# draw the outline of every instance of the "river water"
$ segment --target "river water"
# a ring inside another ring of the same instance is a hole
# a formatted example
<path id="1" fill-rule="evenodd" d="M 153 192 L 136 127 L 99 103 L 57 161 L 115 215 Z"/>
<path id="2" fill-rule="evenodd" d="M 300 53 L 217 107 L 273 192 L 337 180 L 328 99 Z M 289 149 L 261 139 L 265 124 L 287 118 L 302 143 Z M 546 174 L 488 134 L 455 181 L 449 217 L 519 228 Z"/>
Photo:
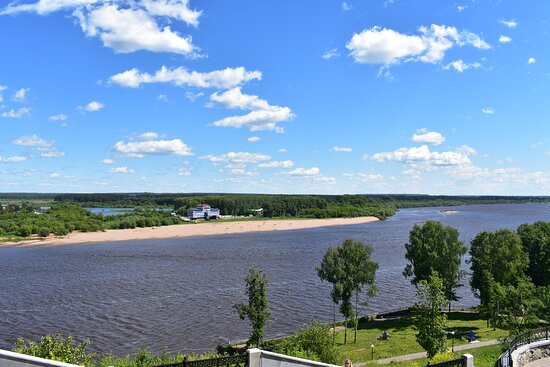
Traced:
<path id="1" fill-rule="evenodd" d="M 315 271 L 326 249 L 339 244 L 348 237 L 371 244 L 374 248 L 373 257 L 380 264 L 377 274 L 378 294 L 361 313 L 368 314 L 409 306 L 415 301 L 415 290 L 401 274 L 405 265 L 404 244 L 413 225 L 428 220 L 436 220 L 459 229 L 460 237 L 466 245 L 480 231 L 506 227 L 514 230 L 518 225 L 539 220 L 550 221 L 550 204 L 500 204 L 445 208 L 404 209 L 385 221 L 356 225 L 289 231 L 240 234 L 172 239 L 29 248 L 0 248 L 0 348 L 10 350 L 16 338 L 37 339 L 41 336 L 59 331 L 63 334 L 92 340 L 91 350 L 118 355 L 132 354 L 145 347 L 155 352 L 168 351 L 198 352 L 214 348 L 217 344 L 246 339 L 249 333 L 248 323 L 239 319 L 232 309 L 232 304 L 245 301 L 244 279 L 251 265 L 264 270 L 269 276 L 268 294 L 271 316 L 266 337 L 274 337 L 291 334 L 313 319 L 332 321 L 332 304 L 329 297 L 330 285 L 321 283 Z M 460 288 L 461 305 L 474 305 L 478 302 L 472 295 L 466 279 L 464 287 Z M 458 211 L 445 213 L 446 209 Z"/>

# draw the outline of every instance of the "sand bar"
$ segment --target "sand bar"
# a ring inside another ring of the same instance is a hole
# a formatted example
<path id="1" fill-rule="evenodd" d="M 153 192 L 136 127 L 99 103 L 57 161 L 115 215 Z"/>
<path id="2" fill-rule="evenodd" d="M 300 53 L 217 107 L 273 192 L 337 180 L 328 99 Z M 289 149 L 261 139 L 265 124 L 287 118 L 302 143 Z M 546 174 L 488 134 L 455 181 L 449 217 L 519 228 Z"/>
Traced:
<path id="1" fill-rule="evenodd" d="M 215 221 L 156 227 L 114 230 L 108 230 L 104 232 L 94 232 L 88 233 L 74 232 L 62 237 L 52 237 L 42 240 L 27 240 L 14 243 L 0 243 L 0 246 L 43 246 L 121 241 L 143 240 L 215 235 L 272 231 L 280 231 L 343 225 L 361 224 L 379 220 L 375 217 L 360 217 L 355 218 L 313 219 L 266 220 L 219 222 Z"/>

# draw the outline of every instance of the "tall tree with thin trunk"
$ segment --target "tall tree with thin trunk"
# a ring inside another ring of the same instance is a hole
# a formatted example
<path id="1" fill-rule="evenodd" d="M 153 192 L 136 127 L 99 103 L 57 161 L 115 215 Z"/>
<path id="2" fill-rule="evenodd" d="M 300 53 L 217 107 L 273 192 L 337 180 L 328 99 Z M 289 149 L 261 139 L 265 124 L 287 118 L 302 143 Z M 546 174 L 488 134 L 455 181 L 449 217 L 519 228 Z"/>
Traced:
<path id="1" fill-rule="evenodd" d="M 251 268 L 248 275 L 245 280 L 246 282 L 246 293 L 249 299 L 248 304 L 239 303 L 233 306 L 237 311 L 241 319 L 249 318 L 252 328 L 252 333 L 248 341 L 248 345 L 254 345 L 258 347 L 261 345 L 264 335 L 264 328 L 271 313 L 268 310 L 267 287 L 267 276 L 263 271 Z"/>
<path id="2" fill-rule="evenodd" d="M 320 266 L 317 270 L 318 275 L 322 281 L 327 281 L 333 285 L 331 296 L 334 303 L 340 303 L 340 310 L 345 319 L 345 325 L 344 344 L 347 344 L 347 328 L 348 320 L 354 316 L 353 304 L 352 299 L 355 297 L 356 302 L 355 307 L 356 312 L 360 293 L 365 286 L 369 286 L 368 294 L 372 295 L 376 292 L 375 279 L 375 274 L 378 267 L 378 264 L 370 259 L 372 249 L 369 245 L 365 245 L 360 242 L 356 242 L 351 239 L 347 239 L 339 246 L 327 249 Z M 357 330 L 357 320 L 355 327 Z"/>

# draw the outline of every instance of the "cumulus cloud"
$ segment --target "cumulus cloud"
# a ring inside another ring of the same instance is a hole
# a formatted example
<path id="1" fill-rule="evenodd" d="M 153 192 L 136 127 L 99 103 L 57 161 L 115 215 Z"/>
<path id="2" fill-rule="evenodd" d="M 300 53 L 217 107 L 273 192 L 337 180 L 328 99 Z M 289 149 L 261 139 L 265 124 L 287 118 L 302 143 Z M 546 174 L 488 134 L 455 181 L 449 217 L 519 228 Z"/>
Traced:
<path id="1" fill-rule="evenodd" d="M 6 157 L 0 156 L 0 163 L 16 163 L 18 162 L 25 161 L 27 158 L 23 156 L 12 156 Z"/>
<path id="2" fill-rule="evenodd" d="M 501 43 L 508 43 L 512 41 L 512 39 L 511 38 L 507 36 L 501 35 L 498 40 Z"/>
<path id="3" fill-rule="evenodd" d="M 0 11 L 0 14 L 15 14 L 23 12 L 35 12 L 41 15 L 63 10 L 72 10 L 72 15 L 76 18 L 85 34 L 90 37 L 97 37 L 101 39 L 105 47 L 111 48 L 118 53 L 126 53 L 144 50 L 155 52 L 168 52 L 181 54 L 189 56 L 196 56 L 196 48 L 192 43 L 191 36 L 182 36 L 167 26 L 160 27 L 158 20 L 170 18 L 184 22 L 192 26 L 197 26 L 201 12 L 190 9 L 188 0 L 143 0 L 139 2 L 130 1 L 126 2 L 114 2 L 103 0 L 40 0 L 34 3 L 22 4 L 18 1 L 13 1 Z M 119 5 L 123 3 L 124 7 Z"/>
<path id="4" fill-rule="evenodd" d="M 337 183 L 334 177 L 325 176 L 321 175 L 319 167 L 312 167 L 310 168 L 297 168 L 291 171 L 287 172 L 288 175 L 297 177 L 306 178 L 316 182 L 331 184 Z"/>
<path id="5" fill-rule="evenodd" d="M 55 141 L 48 141 L 40 137 L 35 134 L 31 135 L 23 136 L 14 139 L 11 143 L 15 145 L 27 147 L 32 150 L 40 152 L 40 156 L 46 158 L 55 158 L 64 156 L 65 153 L 57 149 L 54 145 Z"/>
<path id="6" fill-rule="evenodd" d="M 153 140 L 134 142 L 129 142 L 125 143 L 121 140 L 114 145 L 113 150 L 124 154 L 129 157 L 142 158 L 147 155 L 163 155 L 186 156 L 193 155 L 192 149 L 179 139 L 175 139 L 171 140 Z"/>
<path id="7" fill-rule="evenodd" d="M 9 88 L 6 86 L 0 85 L 0 102 L 4 101 L 3 100 L 3 96 L 2 92 L 7 89 Z"/>
<path id="8" fill-rule="evenodd" d="M 428 131 L 424 129 L 418 130 L 418 134 L 414 134 L 411 138 L 413 142 L 437 145 L 439 145 L 446 141 L 445 137 L 441 134 L 442 133 Z"/>
<path id="9" fill-rule="evenodd" d="M 27 93 L 31 90 L 28 88 L 22 88 L 18 90 L 17 90 L 12 97 L 12 100 L 16 102 L 24 102 L 26 99 Z"/>
<path id="10" fill-rule="evenodd" d="M 463 145 L 456 149 L 456 152 L 463 154 L 467 156 L 473 156 L 477 155 L 477 150 L 467 145 Z"/>
<path id="11" fill-rule="evenodd" d="M 135 172 L 135 170 L 124 166 L 120 167 L 115 167 L 108 170 L 109 173 L 131 173 Z"/>
<path id="12" fill-rule="evenodd" d="M 89 112 L 93 112 L 98 111 L 104 108 L 104 105 L 101 103 L 96 101 L 92 101 L 86 105 L 85 110 Z"/>
<path id="13" fill-rule="evenodd" d="M 48 118 L 49 121 L 65 121 L 67 119 L 67 115 L 63 114 L 56 114 L 58 115 L 53 115 Z"/>
<path id="14" fill-rule="evenodd" d="M 228 68 L 206 72 L 189 71 L 183 67 L 179 67 L 170 69 L 163 65 L 161 69 L 152 74 L 146 72 L 142 73 L 136 68 L 128 70 L 110 77 L 110 82 L 123 87 L 136 88 L 142 84 L 153 83 L 170 83 L 177 86 L 186 86 L 202 88 L 212 88 L 229 89 L 251 80 L 261 80 L 263 74 L 259 71 L 247 71 L 244 67 Z"/>
<path id="15" fill-rule="evenodd" d="M 51 141 L 47 141 L 43 139 L 36 135 L 32 135 L 28 136 L 22 136 L 13 140 L 11 144 L 28 147 L 45 148 L 49 148 L 53 146 L 53 142 Z"/>
<path id="16" fill-rule="evenodd" d="M 487 108 L 482 108 L 482 112 L 485 114 L 487 114 L 491 115 L 495 113 L 495 110 L 494 109 L 490 107 L 485 107 Z"/>
<path id="17" fill-rule="evenodd" d="M 481 64 L 477 62 L 469 64 L 464 62 L 463 60 L 456 60 L 444 66 L 443 69 L 448 70 L 453 69 L 456 71 L 461 73 L 468 69 L 477 68 L 481 67 Z"/>
<path id="18" fill-rule="evenodd" d="M 29 108 L 21 108 L 17 109 L 11 109 L 8 111 L 2 113 L 1 116 L 4 118 L 21 118 L 30 117 L 31 109 Z"/>
<path id="19" fill-rule="evenodd" d="M 268 155 L 248 152 L 230 152 L 220 155 L 211 155 L 201 156 L 200 159 L 204 159 L 216 163 L 245 163 L 257 163 L 270 160 L 272 158 Z"/>
<path id="20" fill-rule="evenodd" d="M 105 164 L 113 164 L 117 163 L 112 159 L 108 158 L 106 158 L 100 161 L 102 162 L 100 163 Z"/>
<path id="21" fill-rule="evenodd" d="M 359 173 L 344 173 L 343 175 L 351 179 L 355 179 L 360 181 L 364 183 L 368 183 L 379 182 L 383 181 L 384 177 L 380 174 Z"/>
<path id="22" fill-rule="evenodd" d="M 52 178 L 67 179 L 74 178 L 74 176 L 66 175 L 62 174 L 58 172 L 54 172 L 50 174 L 49 177 Z"/>
<path id="23" fill-rule="evenodd" d="M 259 169 L 260 168 L 289 168 L 293 166 L 294 166 L 294 162 L 290 160 L 286 160 L 284 161 L 273 161 L 265 163 L 262 163 L 258 164 Z"/>
<path id="24" fill-rule="evenodd" d="M 154 132 L 144 132 L 146 133 L 139 134 L 136 138 L 140 140 L 154 140 L 158 138 L 159 137 L 158 133 Z"/>
<path id="25" fill-rule="evenodd" d="M 184 176 L 186 177 L 191 176 L 191 168 L 189 165 L 191 164 L 187 161 L 185 162 L 184 162 L 183 166 L 177 168 L 177 175 L 180 176 Z"/>
<path id="26" fill-rule="evenodd" d="M 419 34 L 411 35 L 400 33 L 394 30 L 375 26 L 353 35 L 351 39 L 346 46 L 354 60 L 358 63 L 367 64 L 381 64 L 387 66 L 404 61 L 416 61 L 430 63 L 437 63 L 443 59 L 447 50 L 455 46 L 470 46 L 480 49 L 487 49 L 491 47 L 477 35 L 465 30 L 459 31 L 454 27 L 433 24 L 429 27 L 423 26 L 418 28 Z"/>
<path id="27" fill-rule="evenodd" d="M 249 142 L 256 142 L 260 140 L 261 140 L 261 138 L 257 136 L 250 136 L 252 137 L 248 137 L 247 140 Z"/>
<path id="28" fill-rule="evenodd" d="M 437 166 L 453 166 L 470 164 L 471 162 L 467 154 L 459 152 L 446 151 L 442 152 L 432 152 L 427 145 L 421 145 L 423 146 L 410 148 L 404 147 L 400 148 L 392 152 L 383 152 L 377 153 L 371 156 L 364 156 L 364 159 L 369 159 L 378 162 L 383 163 L 392 161 L 404 163 L 422 163 Z"/>
<path id="29" fill-rule="evenodd" d="M 215 92 L 210 97 L 211 101 L 231 109 L 252 110 L 248 114 L 228 117 L 213 122 L 213 126 L 226 127 L 236 127 L 234 128 L 248 127 L 250 131 L 274 130 L 279 133 L 284 132 L 284 129 L 278 125 L 278 123 L 291 120 L 295 116 L 289 107 L 284 107 L 271 105 L 266 101 L 254 95 L 242 94 L 240 86 L 221 93 Z"/>
<path id="30" fill-rule="evenodd" d="M 457 8 L 458 12 L 461 12 L 468 8 L 468 6 L 467 5 L 463 5 L 463 6 L 458 5 Z"/>
<path id="31" fill-rule="evenodd" d="M 527 60 L 527 64 L 532 64 L 536 62 L 536 59 L 533 57 L 529 57 L 528 62 Z"/>
<path id="32" fill-rule="evenodd" d="M 514 20 L 507 20 L 501 19 L 497 21 L 509 28 L 517 28 L 515 27 L 519 24 Z"/>
<path id="33" fill-rule="evenodd" d="M 338 48 L 334 48 L 327 50 L 322 56 L 322 58 L 327 60 L 335 57 L 339 57 L 340 55 L 337 49 Z"/>
<path id="34" fill-rule="evenodd" d="M 351 152 L 352 150 L 352 148 L 350 147 L 342 147 L 334 146 L 330 148 L 330 151 L 335 152 Z"/>

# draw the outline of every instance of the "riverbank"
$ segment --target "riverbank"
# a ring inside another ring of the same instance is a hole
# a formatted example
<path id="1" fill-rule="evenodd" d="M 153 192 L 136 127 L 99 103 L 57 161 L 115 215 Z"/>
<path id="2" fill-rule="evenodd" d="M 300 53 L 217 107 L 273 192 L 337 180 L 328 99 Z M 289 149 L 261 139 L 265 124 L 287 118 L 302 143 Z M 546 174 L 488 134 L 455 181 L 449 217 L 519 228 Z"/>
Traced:
<path id="1" fill-rule="evenodd" d="M 24 240 L 19 242 L 12 242 L 0 243 L 0 246 L 52 246 L 74 244 L 144 240 L 176 238 L 257 232 L 293 230 L 366 223 L 379 220 L 375 217 L 360 217 L 354 218 L 310 219 L 235 221 L 213 221 L 202 223 L 193 223 L 158 227 L 112 230 L 108 230 L 101 232 L 74 232 L 62 237 L 52 237 L 41 239 Z"/>

